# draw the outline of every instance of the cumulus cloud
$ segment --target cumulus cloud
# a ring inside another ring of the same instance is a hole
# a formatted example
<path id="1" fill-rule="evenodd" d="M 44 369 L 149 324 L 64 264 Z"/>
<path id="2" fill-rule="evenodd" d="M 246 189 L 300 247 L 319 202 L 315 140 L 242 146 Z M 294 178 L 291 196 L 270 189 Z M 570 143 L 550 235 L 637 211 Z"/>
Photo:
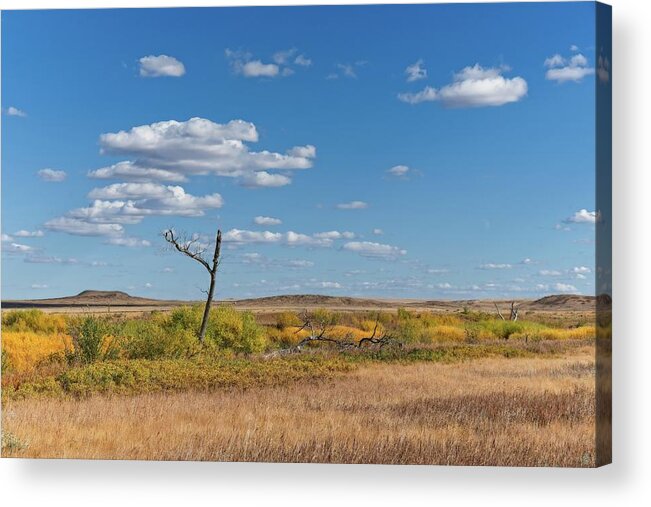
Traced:
<path id="1" fill-rule="evenodd" d="M 487 270 L 491 270 L 508 269 L 512 268 L 512 265 L 507 263 L 486 263 L 481 265 L 480 264 L 479 269 Z"/>
<path id="2" fill-rule="evenodd" d="M 121 224 L 115 223 L 103 223 L 89 222 L 79 218 L 63 217 L 58 217 L 48 221 L 43 225 L 46 229 L 57 232 L 64 232 L 72 235 L 87 236 L 118 236 L 123 234 L 124 228 Z"/>
<path id="3" fill-rule="evenodd" d="M 412 104 L 431 101 L 439 101 L 446 107 L 456 108 L 471 107 L 499 106 L 520 100 L 526 96 L 528 89 L 527 82 L 521 77 L 506 78 L 502 74 L 509 69 L 503 66 L 499 67 L 485 68 L 476 63 L 474 66 L 469 66 L 454 74 L 452 83 L 444 86 L 438 90 L 430 86 L 426 86 L 422 91 L 415 93 L 402 93 L 398 95 L 399 100 Z"/>
<path id="4" fill-rule="evenodd" d="M 568 58 L 561 56 L 559 53 L 549 57 L 544 61 L 544 66 L 548 68 L 545 75 L 547 80 L 552 80 L 559 83 L 563 83 L 568 81 L 579 82 L 585 77 L 594 73 L 595 69 L 589 66 L 587 58 L 582 53 L 577 53 Z"/>
<path id="5" fill-rule="evenodd" d="M 249 173 L 242 177 L 241 177 L 239 181 L 242 186 L 250 188 L 261 187 L 259 188 L 280 187 L 291 184 L 291 178 L 282 174 L 273 174 L 266 171 L 259 171 L 255 172 Z"/>
<path id="6" fill-rule="evenodd" d="M 562 272 L 557 270 L 540 270 L 539 273 L 539 275 L 544 276 L 561 276 L 562 274 Z"/>
<path id="7" fill-rule="evenodd" d="M 577 292 L 577 288 L 574 286 L 570 284 L 562 283 L 557 283 L 552 286 L 554 290 L 565 293 L 572 293 Z"/>
<path id="8" fill-rule="evenodd" d="M 38 171 L 37 175 L 44 181 L 53 182 L 61 182 L 65 180 L 67 175 L 65 171 L 61 170 L 55 170 L 50 168 L 46 168 Z"/>
<path id="9" fill-rule="evenodd" d="M 406 255 L 407 251 L 391 245 L 365 241 L 354 241 L 344 244 L 342 248 L 345 250 L 357 253 L 361 256 L 371 258 L 390 260 Z"/>
<path id="10" fill-rule="evenodd" d="M 308 58 L 305 55 L 301 54 L 295 58 L 294 63 L 297 65 L 304 67 L 308 67 L 312 65 L 312 60 Z"/>
<path id="11" fill-rule="evenodd" d="M 265 225 L 270 226 L 281 225 L 283 221 L 277 218 L 265 216 L 256 216 L 253 220 L 255 224 L 260 225 Z"/>
<path id="12" fill-rule="evenodd" d="M 408 176 L 408 175 L 411 171 L 409 167 L 405 165 L 396 165 L 386 170 L 386 173 L 391 176 L 402 178 L 404 178 Z"/>
<path id="13" fill-rule="evenodd" d="M 281 186 L 292 182 L 288 176 L 268 172 L 274 170 L 310 169 L 316 156 L 316 148 L 311 145 L 290 147 L 285 154 L 264 150 L 257 152 L 251 151 L 246 143 L 258 142 L 259 135 L 254 124 L 241 120 L 235 120 L 222 124 L 196 117 L 186 121 L 170 120 L 134 127 L 129 130 L 102 134 L 100 138 L 101 151 L 105 154 L 130 157 L 131 159 L 90 173 L 91 177 L 100 178 L 118 177 L 135 181 L 182 181 L 191 175 L 213 175 L 234 178 L 245 186 Z"/>
<path id="14" fill-rule="evenodd" d="M 22 117 L 26 117 L 27 115 L 25 112 L 13 106 L 11 106 L 6 109 L 6 114 L 9 116 Z"/>
<path id="15" fill-rule="evenodd" d="M 147 247 L 151 246 L 151 242 L 147 240 L 135 237 L 111 237 L 106 240 L 106 243 L 111 245 L 118 246 L 133 248 L 142 247 Z"/>
<path id="16" fill-rule="evenodd" d="M 427 78 L 427 72 L 423 65 L 424 61 L 420 59 L 413 64 L 409 66 L 405 69 L 405 73 L 407 76 L 407 82 L 411 82 Z"/>
<path id="17" fill-rule="evenodd" d="M 225 243 L 232 243 L 236 245 L 249 244 L 278 244 L 286 246 L 327 247 L 332 247 L 334 240 L 342 239 L 349 239 L 355 236 L 353 233 L 347 231 L 343 232 L 335 231 L 331 231 L 316 233 L 310 235 L 291 231 L 285 233 L 266 231 L 254 231 L 238 229 L 231 229 L 222 236 Z"/>
<path id="18" fill-rule="evenodd" d="M 374 228 L 372 231 L 373 234 L 376 235 L 383 235 L 384 233 L 384 231 L 382 229 L 378 228 Z"/>
<path id="19" fill-rule="evenodd" d="M 24 230 L 20 230 L 16 232 L 13 235 L 17 237 L 43 237 L 45 233 L 41 230 L 32 231 Z"/>
<path id="20" fill-rule="evenodd" d="M 184 64 L 174 57 L 166 55 L 151 55 L 140 58 L 139 62 L 140 66 L 139 72 L 141 77 L 182 77 L 185 73 L 185 68 Z"/>
<path id="21" fill-rule="evenodd" d="M 597 211 L 589 211 L 586 209 L 581 209 L 572 215 L 564 220 L 565 223 L 575 223 L 580 224 L 582 223 L 595 224 L 597 220 L 598 216 Z"/>
<path id="22" fill-rule="evenodd" d="M 130 161 L 123 161 L 112 165 L 94 170 L 88 172 L 88 177 L 96 179 L 124 179 L 137 182 L 159 181 L 166 182 L 183 182 L 188 180 L 183 174 L 171 171 L 153 168 L 141 167 Z"/>
<path id="23" fill-rule="evenodd" d="M 591 268 L 584 266 L 579 266 L 572 268 L 572 272 L 576 274 L 584 274 L 582 275 L 588 274 L 592 272 Z"/>
<path id="24" fill-rule="evenodd" d="M 223 200 L 220 194 L 216 193 L 204 196 L 194 196 L 185 192 L 181 186 L 167 186 L 156 183 L 133 183 L 118 183 L 94 189 L 89 192 L 88 197 L 93 200 L 90 206 L 70 210 L 64 217 L 52 220 L 46 223 L 46 228 L 63 232 L 70 230 L 76 230 L 80 222 L 86 222 L 90 224 L 103 224 L 107 225 L 134 224 L 141 222 L 145 216 L 179 216 L 190 217 L 205 216 L 205 209 L 213 209 L 220 208 L 223 204 Z M 116 234 L 123 232 L 121 227 L 113 231 L 106 229 L 107 233 Z M 72 228 L 67 226 L 73 224 Z"/>
<path id="25" fill-rule="evenodd" d="M 352 239 L 356 236 L 353 232 L 347 231 L 342 232 L 334 230 L 332 231 L 323 232 L 314 234 L 314 237 L 324 239 Z"/>
<path id="26" fill-rule="evenodd" d="M 355 201 L 337 204 L 336 207 L 339 209 L 346 210 L 361 209 L 365 209 L 368 207 L 368 203 L 362 201 L 357 200 Z"/>
<path id="27" fill-rule="evenodd" d="M 293 65 L 300 67 L 309 67 L 313 62 L 303 54 L 299 54 L 296 48 L 276 51 L 272 56 L 272 62 L 264 62 L 258 58 L 253 58 L 251 53 L 244 51 L 226 49 L 225 54 L 233 72 L 246 78 L 275 78 L 280 76 L 284 77 L 292 75 L 296 72 L 292 66 Z"/>

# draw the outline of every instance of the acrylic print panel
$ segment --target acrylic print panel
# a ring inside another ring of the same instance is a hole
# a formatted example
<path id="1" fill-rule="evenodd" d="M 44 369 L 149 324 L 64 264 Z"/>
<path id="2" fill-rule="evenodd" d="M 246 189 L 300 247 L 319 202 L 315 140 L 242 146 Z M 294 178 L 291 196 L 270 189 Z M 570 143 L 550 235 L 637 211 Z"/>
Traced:
<path id="1" fill-rule="evenodd" d="M 2 457 L 588 467 L 610 462 L 611 147 L 610 142 L 612 64 L 609 7 L 598 3 L 527 3 L 41 11 L 2 12 Z"/>

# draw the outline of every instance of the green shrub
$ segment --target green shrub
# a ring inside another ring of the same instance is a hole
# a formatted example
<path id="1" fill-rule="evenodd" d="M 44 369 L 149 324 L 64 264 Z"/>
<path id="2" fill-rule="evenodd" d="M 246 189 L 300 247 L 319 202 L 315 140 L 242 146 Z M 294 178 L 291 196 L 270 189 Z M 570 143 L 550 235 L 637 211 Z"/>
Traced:
<path id="1" fill-rule="evenodd" d="M 93 316 L 86 316 L 72 321 L 69 326 L 69 332 L 72 338 L 74 350 L 70 354 L 70 359 L 74 362 L 78 362 L 87 364 L 102 360 L 114 359 L 118 357 L 120 350 L 116 338 L 109 334 L 110 327 L 105 319 Z"/>
<path id="2" fill-rule="evenodd" d="M 120 343 L 125 357 L 129 359 L 158 359 L 167 358 L 171 359 L 189 357 L 198 351 L 199 345 L 196 335 L 192 328 L 184 328 L 180 325 L 171 326 L 166 330 L 159 319 L 145 319 L 143 320 L 127 320 L 120 330 Z"/>

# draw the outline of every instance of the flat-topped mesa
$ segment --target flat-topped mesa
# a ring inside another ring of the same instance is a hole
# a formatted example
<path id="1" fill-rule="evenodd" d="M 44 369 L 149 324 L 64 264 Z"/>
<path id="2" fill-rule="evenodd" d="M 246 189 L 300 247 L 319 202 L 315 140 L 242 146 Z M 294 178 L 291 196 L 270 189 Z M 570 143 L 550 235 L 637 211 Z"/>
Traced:
<path id="1" fill-rule="evenodd" d="M 91 290 L 85 290 L 74 296 L 75 298 L 94 299 L 133 299 L 133 296 L 131 296 L 127 293 L 122 291 L 113 291 Z"/>

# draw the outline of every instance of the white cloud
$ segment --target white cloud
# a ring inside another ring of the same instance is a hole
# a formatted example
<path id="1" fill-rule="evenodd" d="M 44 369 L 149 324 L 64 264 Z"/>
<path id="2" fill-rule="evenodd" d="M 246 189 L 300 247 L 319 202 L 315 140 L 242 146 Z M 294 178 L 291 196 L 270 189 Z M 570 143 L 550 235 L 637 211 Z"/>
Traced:
<path id="1" fill-rule="evenodd" d="M 41 230 L 31 231 L 24 230 L 20 230 L 16 232 L 15 231 L 14 236 L 19 237 L 43 237 L 45 233 Z"/>
<path id="2" fill-rule="evenodd" d="M 525 258 L 519 263 L 526 265 L 532 264 L 535 262 L 530 258 Z"/>
<path id="3" fill-rule="evenodd" d="M 223 204 L 223 199 L 219 193 L 199 197 L 188 194 L 181 186 L 167 186 L 155 183 L 133 183 L 118 183 L 94 189 L 89 192 L 88 197 L 94 199 L 90 206 L 71 210 L 67 213 L 66 217 L 91 223 L 118 224 L 137 224 L 146 216 L 183 216 L 188 217 L 205 216 L 205 209 L 213 209 L 220 208 Z"/>
<path id="4" fill-rule="evenodd" d="M 426 86 L 424 89 L 419 92 L 415 93 L 408 92 L 404 93 L 400 93 L 398 96 L 399 100 L 411 104 L 418 104 L 422 102 L 429 102 L 437 100 L 439 99 L 438 93 L 436 89 L 430 86 Z"/>
<path id="5" fill-rule="evenodd" d="M 36 251 L 35 247 L 14 242 L 13 243 L 10 239 L 6 241 L 3 237 L 2 246 L 2 251 L 10 253 L 23 254 L 27 254 Z"/>
<path id="6" fill-rule="evenodd" d="M 48 285 L 46 284 L 32 284 L 31 287 L 33 289 L 39 290 L 40 289 L 47 289 L 48 287 Z"/>
<path id="7" fill-rule="evenodd" d="M 172 273 L 174 272 L 174 268 L 170 267 L 164 267 L 162 270 L 163 273 Z"/>
<path id="8" fill-rule="evenodd" d="M 437 286 L 440 289 L 450 289 L 454 287 L 449 283 L 447 282 L 442 282 L 444 283 L 438 283 Z"/>
<path id="9" fill-rule="evenodd" d="M 140 76 L 145 77 L 182 77 L 185 73 L 185 69 L 184 64 L 172 56 L 164 55 L 149 55 L 139 59 L 140 67 Z"/>
<path id="10" fill-rule="evenodd" d="M 124 179 L 139 182 L 157 181 L 172 182 L 184 182 L 188 179 L 182 174 L 166 170 L 152 168 L 140 167 L 136 164 L 130 161 L 123 161 L 107 167 L 97 169 L 88 172 L 89 178 L 102 179 Z"/>
<path id="11" fill-rule="evenodd" d="M 250 173 L 240 178 L 240 184 L 245 187 L 251 188 L 260 187 L 279 187 L 289 185 L 291 182 L 291 178 L 286 175 L 269 173 L 265 171 L 259 171 Z"/>
<path id="12" fill-rule="evenodd" d="M 540 270 L 539 273 L 539 275 L 544 276 L 561 276 L 562 274 L 563 273 L 557 270 Z"/>
<path id="13" fill-rule="evenodd" d="M 544 65 L 549 68 L 546 72 L 546 79 L 556 81 L 559 83 L 570 81 L 579 82 L 585 77 L 594 73 L 595 69 L 589 66 L 587 58 L 582 53 L 577 53 L 568 58 L 565 58 L 558 54 L 553 55 L 545 60 Z"/>
<path id="14" fill-rule="evenodd" d="M 226 49 L 225 52 L 226 57 L 230 64 L 233 73 L 248 78 L 275 78 L 279 76 L 285 77 L 293 75 L 295 71 L 292 65 L 303 67 L 309 67 L 313 62 L 303 54 L 298 54 L 297 48 L 289 48 L 291 49 L 276 51 L 272 56 L 273 63 L 269 62 L 264 62 L 258 58 L 254 58 L 248 51 L 237 51 Z"/>
<path id="15" fill-rule="evenodd" d="M 317 233 L 311 235 L 289 231 L 285 233 L 266 231 L 254 231 L 238 229 L 232 229 L 223 234 L 223 241 L 226 243 L 232 243 L 236 245 L 247 244 L 278 244 L 286 246 L 327 247 L 332 246 L 334 240 L 341 239 L 348 239 L 354 237 L 354 234 L 350 232 L 344 232 L 332 231 Z"/>
<path id="16" fill-rule="evenodd" d="M 294 55 L 296 54 L 297 50 L 296 48 L 290 48 L 292 49 L 278 51 L 274 54 L 272 58 L 276 64 L 281 65 L 285 65 L 290 62 Z"/>
<path id="17" fill-rule="evenodd" d="M 583 266 L 580 266 L 572 268 L 572 272 L 576 274 L 588 274 L 592 272 L 592 271 L 589 267 Z"/>
<path id="18" fill-rule="evenodd" d="M 427 271 L 428 274 L 442 274 L 449 273 L 449 270 L 444 268 L 428 268 Z"/>
<path id="19" fill-rule="evenodd" d="M 479 269 L 487 270 L 508 269 L 512 268 L 512 265 L 507 263 L 487 263 L 479 266 Z"/>
<path id="20" fill-rule="evenodd" d="M 367 203 L 363 201 L 352 201 L 350 202 L 337 204 L 336 207 L 339 209 L 345 210 L 360 209 L 364 209 L 368 207 Z"/>
<path id="21" fill-rule="evenodd" d="M 52 182 L 61 182 L 65 180 L 67 175 L 65 171 L 61 170 L 55 170 L 50 168 L 46 168 L 38 171 L 39 178 L 45 181 Z"/>
<path id="22" fill-rule="evenodd" d="M 151 283 L 147 282 L 144 284 L 144 288 L 149 289 L 153 287 L 153 285 Z"/>
<path id="23" fill-rule="evenodd" d="M 367 61 L 363 60 L 360 60 L 353 63 L 337 63 L 335 66 L 338 71 L 330 73 L 326 77 L 326 79 L 336 79 L 342 76 L 345 77 L 354 79 L 358 78 L 356 69 L 363 66 L 367 64 Z"/>
<path id="24" fill-rule="evenodd" d="M 346 250 L 357 253 L 362 256 L 365 257 L 391 260 L 406 255 L 407 251 L 391 245 L 365 241 L 356 241 L 354 242 L 349 242 L 343 245 L 343 249 Z"/>
<path id="25" fill-rule="evenodd" d="M 589 211 L 585 209 L 581 209 L 573 214 L 573 215 L 564 220 L 565 223 L 584 223 L 595 224 L 597 220 L 597 211 Z"/>
<path id="26" fill-rule="evenodd" d="M 280 70 L 278 65 L 270 63 L 264 63 L 259 60 L 253 60 L 241 64 L 238 68 L 240 73 L 245 77 L 275 77 L 279 75 Z"/>
<path id="27" fill-rule="evenodd" d="M 290 183 L 290 178 L 284 175 L 272 175 L 267 171 L 278 170 L 309 169 L 317 153 L 313 145 L 291 147 L 285 154 L 267 151 L 252 152 L 245 143 L 258 141 L 258 133 L 254 124 L 239 119 L 222 124 L 196 117 L 186 121 L 165 121 L 134 127 L 129 130 L 102 134 L 100 138 L 101 151 L 105 154 L 127 156 L 133 159 L 89 173 L 94 178 L 119 177 L 136 181 L 161 180 L 165 181 L 182 180 L 191 175 L 212 175 L 235 178 L 243 184 L 250 186 L 280 186 Z"/>
<path id="28" fill-rule="evenodd" d="M 409 167 L 405 165 L 396 165 L 385 171 L 391 176 L 400 177 L 406 177 L 410 171 L 411 171 Z"/>
<path id="29" fill-rule="evenodd" d="M 469 66 L 454 74 L 453 82 L 439 89 L 428 86 L 418 93 L 402 93 L 398 95 L 399 100 L 412 104 L 430 101 L 439 101 L 446 107 L 458 108 L 471 107 L 499 106 L 520 100 L 526 96 L 528 89 L 526 81 L 521 77 L 506 78 L 501 74 L 508 69 L 504 67 L 485 68 L 477 64 Z"/>
<path id="30" fill-rule="evenodd" d="M 120 246 L 132 248 L 141 247 L 147 247 L 151 246 L 151 242 L 147 240 L 139 238 L 133 237 L 112 237 L 107 239 L 106 243 L 112 245 L 116 246 Z"/>
<path id="31" fill-rule="evenodd" d="M 573 45 L 570 46 L 570 50 L 574 52 L 575 52 L 579 51 L 579 47 L 578 46 L 573 44 Z"/>
<path id="32" fill-rule="evenodd" d="M 11 106 L 6 109 L 6 114 L 9 116 L 22 117 L 26 117 L 27 115 L 25 112 L 13 106 Z"/>
<path id="33" fill-rule="evenodd" d="M 424 60 L 420 59 L 413 64 L 408 66 L 405 70 L 405 74 L 407 75 L 407 82 L 411 82 L 427 78 L 427 71 L 423 66 Z"/>
<path id="34" fill-rule="evenodd" d="M 551 68 L 552 67 L 556 67 L 565 65 L 566 61 L 564 57 L 563 58 L 560 54 L 556 54 L 552 56 L 547 58 L 546 58 L 544 62 L 544 66 Z"/>
<path id="35" fill-rule="evenodd" d="M 332 240 L 341 239 L 352 239 L 356 236 L 353 232 L 345 231 L 341 232 L 335 230 L 313 234 L 315 238 L 326 239 L 334 239 Z"/>
<path id="36" fill-rule="evenodd" d="M 384 231 L 382 229 L 378 228 L 374 228 L 372 231 L 373 234 L 376 235 L 383 235 L 384 233 Z"/>
<path id="37" fill-rule="evenodd" d="M 256 216 L 253 220 L 255 224 L 260 225 L 265 225 L 270 226 L 281 225 L 283 221 L 277 218 L 264 216 Z"/>
<path id="38" fill-rule="evenodd" d="M 308 58 L 305 55 L 301 54 L 295 58 L 294 62 L 295 64 L 303 67 L 307 67 L 312 65 L 312 60 Z"/>
<path id="39" fill-rule="evenodd" d="M 569 292 L 577 292 L 577 288 L 574 286 L 570 284 L 562 283 L 557 283 L 552 286 L 553 289 L 557 291 L 566 293 Z"/>
<path id="40" fill-rule="evenodd" d="M 78 218 L 62 217 L 58 217 L 48 221 L 43 225 L 46 229 L 57 232 L 62 232 L 74 235 L 85 236 L 118 236 L 123 234 L 124 230 L 122 225 L 115 223 L 98 223 L 88 222 Z"/>

